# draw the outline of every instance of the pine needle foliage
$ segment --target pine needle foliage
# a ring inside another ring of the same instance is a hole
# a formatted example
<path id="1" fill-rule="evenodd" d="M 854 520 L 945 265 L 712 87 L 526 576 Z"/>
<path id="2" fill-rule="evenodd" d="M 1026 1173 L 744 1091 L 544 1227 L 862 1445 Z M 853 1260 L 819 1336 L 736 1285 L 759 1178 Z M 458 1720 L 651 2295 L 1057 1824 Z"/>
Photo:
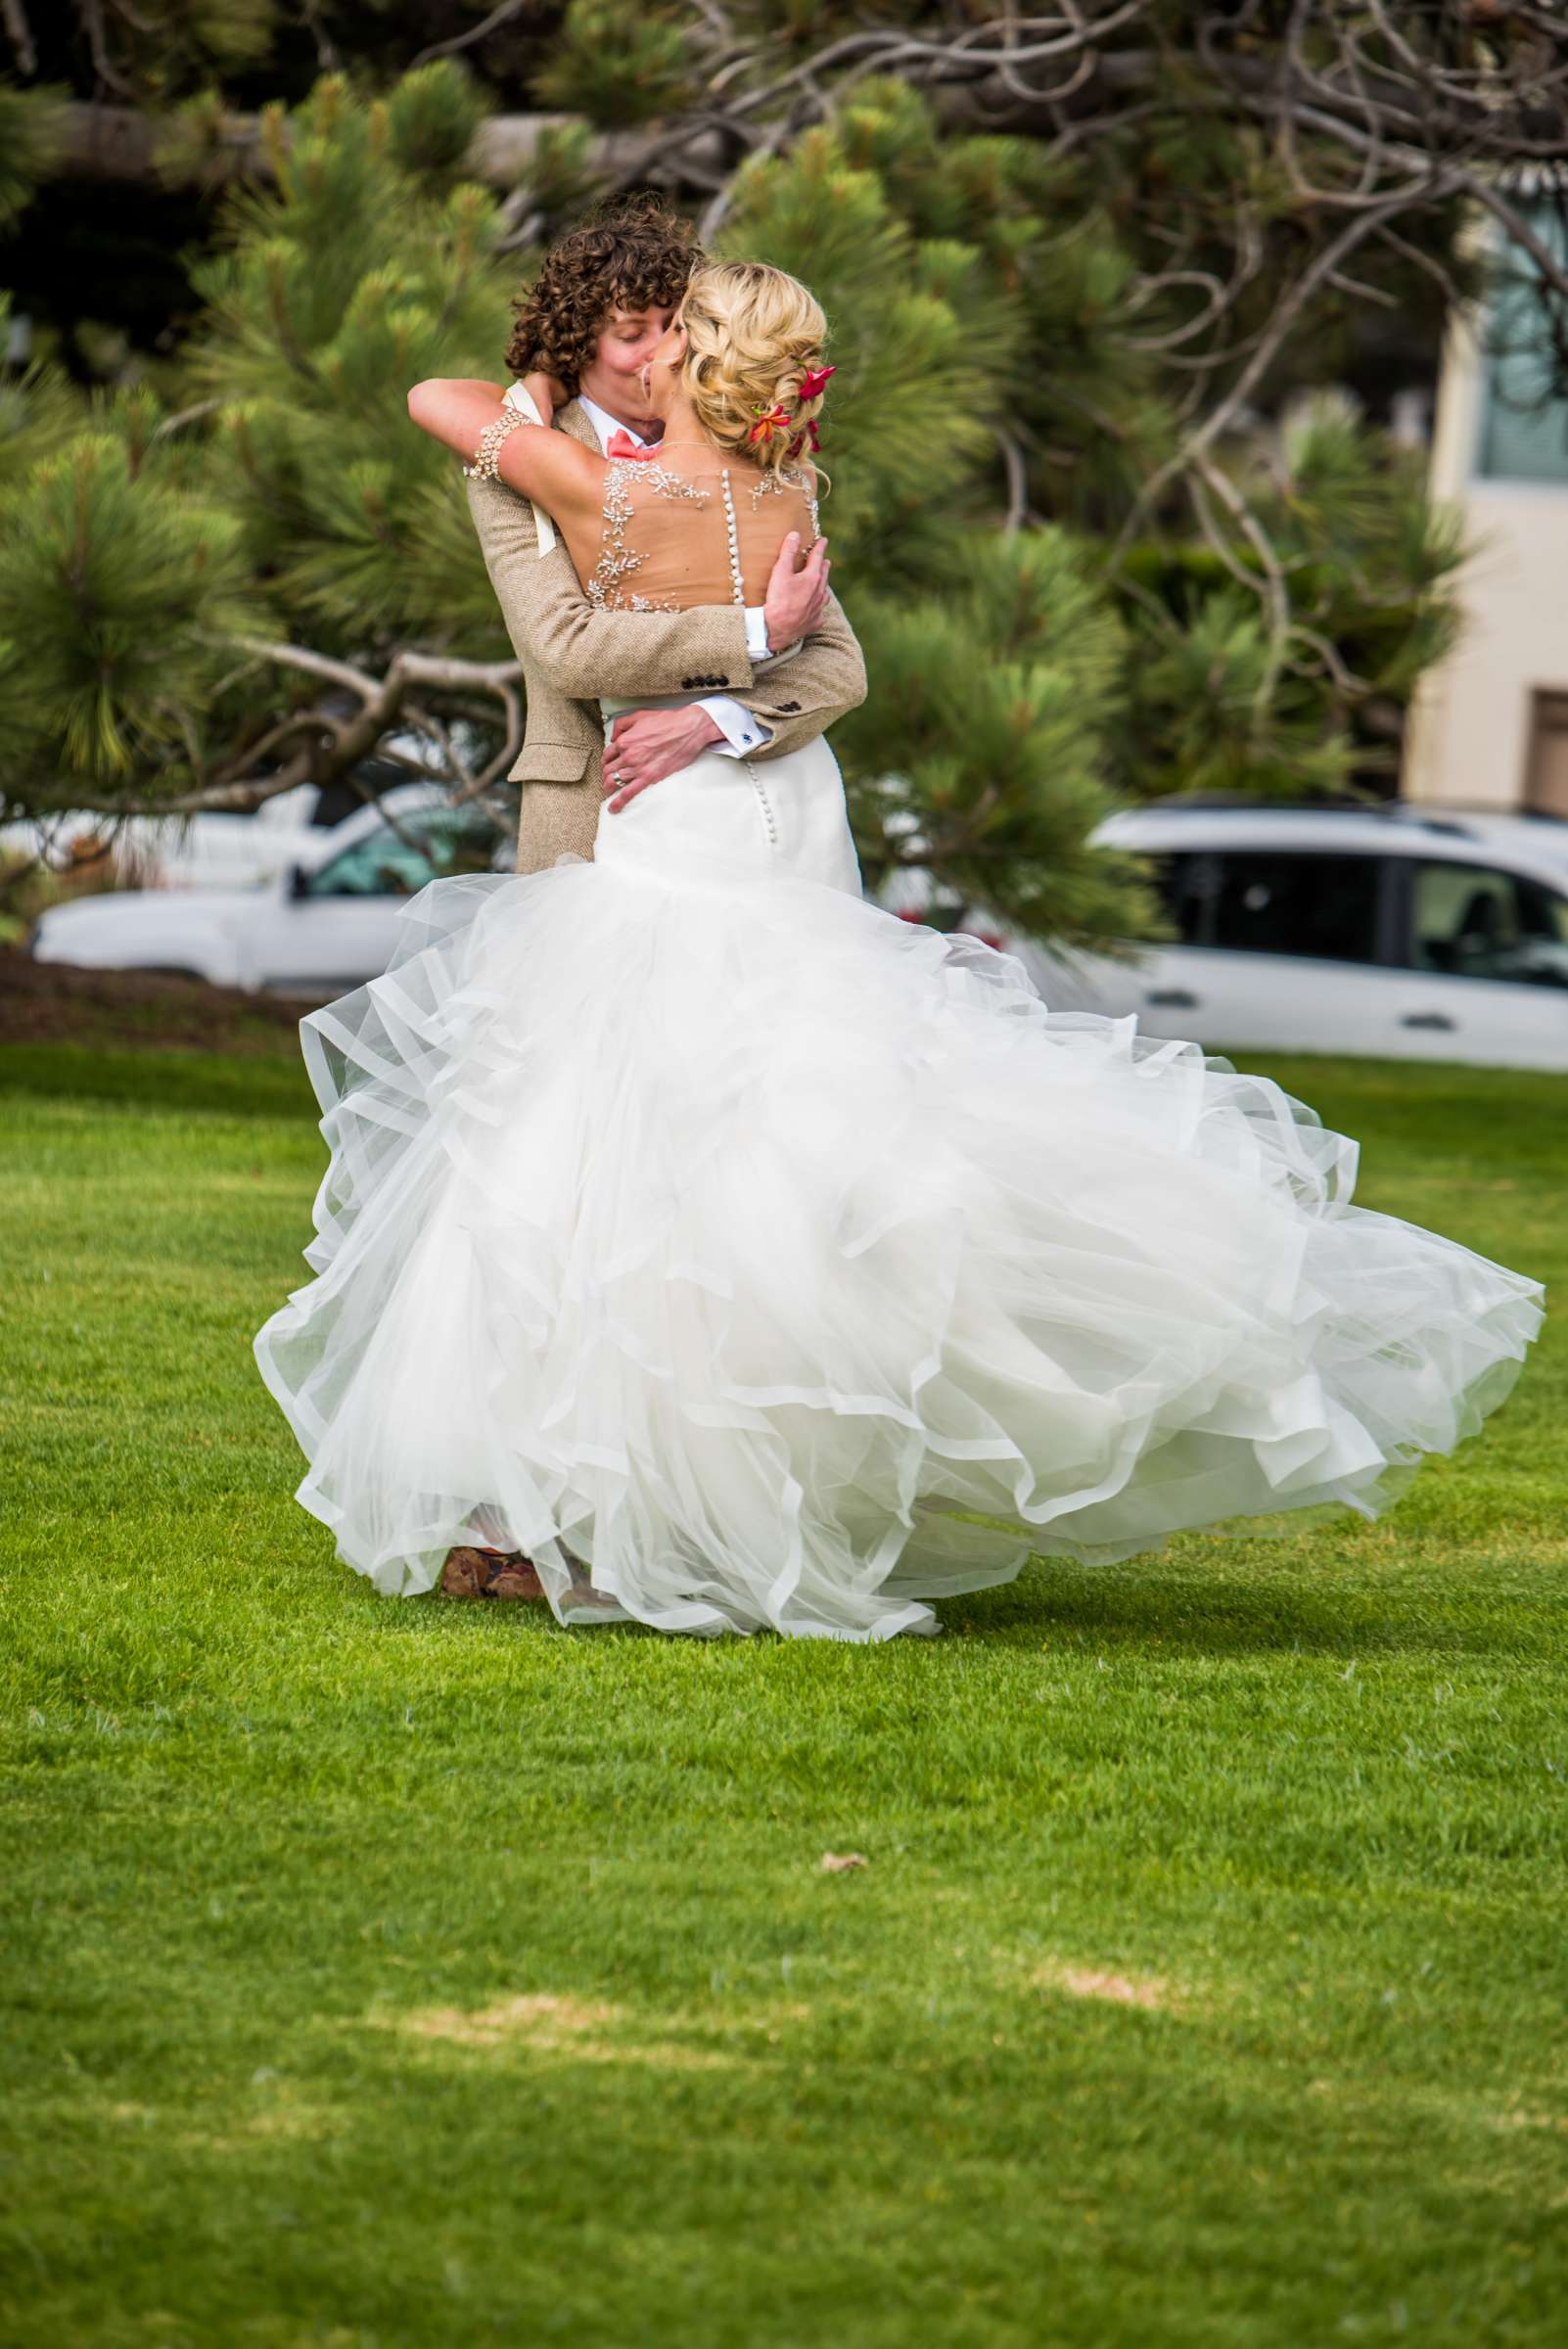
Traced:
<path id="1" fill-rule="evenodd" d="M 878 689 L 841 728 L 841 749 L 852 776 L 862 864 L 872 887 L 911 865 L 938 880 L 940 897 L 954 910 L 984 906 L 1066 946 L 1151 927 L 1155 913 L 1134 862 L 1085 848 L 1087 835 L 1112 807 L 1105 763 L 1106 736 L 1122 684 L 1124 629 L 1081 549 L 1058 528 L 1047 526 L 1010 539 L 973 531 L 964 538 L 944 590 L 908 597 L 871 587 L 856 605 Z"/>
<path id="2" fill-rule="evenodd" d="M 1074 144 L 887 72 L 847 78 L 818 109 L 801 72 L 839 42 L 959 37 L 923 0 L 859 15 L 813 0 L 741 0 L 723 15 L 745 54 L 728 82 L 713 80 L 713 12 L 566 0 L 494 30 L 517 45 L 517 92 L 552 110 L 504 193 L 472 175 L 497 90 L 476 70 L 487 43 L 408 67 L 395 7 L 362 0 L 358 60 L 256 115 L 264 172 L 212 197 L 216 233 L 188 262 L 198 314 L 137 388 L 99 337 L 110 393 L 89 398 L 48 358 L 0 378 L 0 494 L 9 533 L 26 540 L 0 602 L 0 783 L 11 807 L 98 795 L 153 807 L 252 773 L 247 760 L 314 690 L 292 655 L 328 656 L 379 676 L 402 649 L 497 662 L 509 654 L 452 459 L 408 423 L 406 389 L 429 374 L 501 379 L 509 307 L 550 238 L 634 171 L 614 157 L 695 125 L 716 135 L 743 89 L 749 161 L 694 171 L 711 250 L 770 259 L 809 282 L 828 313 L 834 377 L 822 436 L 835 577 L 867 647 L 873 698 L 837 735 L 868 878 L 921 865 L 945 908 L 983 904 L 1067 944 L 1138 932 L 1153 916 L 1136 871 L 1085 849 L 1093 824 L 1121 801 L 1197 790 L 1297 797 L 1392 782 L 1410 690 L 1455 630 L 1456 528 L 1427 502 L 1416 469 L 1347 402 L 1308 401 L 1275 426 L 1278 385 L 1322 379 L 1345 335 L 1350 296 L 1328 282 L 1278 349 L 1268 379 L 1192 462 L 1192 375 L 1262 331 L 1275 291 L 1262 259 L 1211 324 L 1194 290 L 1232 271 L 1239 206 L 1269 261 L 1310 256 L 1315 229 L 1268 125 L 1231 102 L 1181 44 L 1180 10 L 1155 11 L 1172 62 L 1155 94 Z M 114 27 L 115 65 L 153 104 L 159 168 L 217 183 L 232 130 L 226 74 L 258 70 L 283 36 L 268 0 L 143 0 Z M 57 151 L 61 94 L 0 87 L 0 225 L 25 206 Z M 1365 253 L 1356 263 L 1393 299 L 1417 298 L 1421 255 Z M 1276 569 L 1227 520 L 1229 493 L 1243 495 Z M 1260 63 L 1281 35 L 1258 22 Z"/>
<path id="3" fill-rule="evenodd" d="M 285 617 L 314 647 L 385 656 L 404 641 L 491 653 L 506 649 L 450 456 L 408 424 L 407 388 L 439 373 L 498 377 L 508 299 L 517 287 L 517 263 L 495 252 L 503 230 L 495 198 L 453 174 L 481 117 L 471 85 L 453 65 L 440 60 L 406 77 L 392 100 L 366 99 L 343 76 L 326 77 L 287 123 L 272 122 L 284 160 L 275 187 L 231 199 L 223 250 L 195 273 L 208 309 L 192 367 L 204 393 L 218 400 L 214 459 L 244 528 L 251 560 Z"/>
<path id="4" fill-rule="evenodd" d="M 256 620 L 241 525 L 232 512 L 179 484 L 139 443 L 147 420 L 119 402 L 0 494 L 0 536 L 9 551 L 0 572 L 0 712 L 11 803 L 33 808 L 67 806 L 85 788 L 159 772 L 170 786 L 198 779 L 214 746 L 204 740 L 204 712 L 233 661 L 232 635 Z"/>
<path id="5" fill-rule="evenodd" d="M 570 0 L 548 64 L 534 76 L 533 95 L 543 107 L 582 113 L 589 121 L 617 129 L 681 109 L 696 95 L 698 79 L 683 21 L 686 11 L 665 6 L 628 10 L 617 0 Z"/>

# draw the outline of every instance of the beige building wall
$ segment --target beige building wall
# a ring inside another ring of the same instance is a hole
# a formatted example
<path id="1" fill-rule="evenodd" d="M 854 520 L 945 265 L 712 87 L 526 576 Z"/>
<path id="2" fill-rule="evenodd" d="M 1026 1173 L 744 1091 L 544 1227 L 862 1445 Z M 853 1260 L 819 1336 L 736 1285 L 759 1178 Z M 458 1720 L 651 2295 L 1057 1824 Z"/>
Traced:
<path id="1" fill-rule="evenodd" d="M 1568 814 L 1568 731 L 1537 735 L 1538 696 L 1568 696 L 1568 488 L 1534 481 L 1498 481 L 1475 477 L 1485 386 L 1472 324 L 1460 319 L 1448 334 L 1434 421 L 1430 483 L 1434 496 L 1462 510 L 1467 543 L 1475 550 L 1458 580 L 1466 623 L 1453 652 L 1422 676 L 1411 712 L 1403 774 L 1403 796 L 1421 802 L 1508 811 L 1535 802 Z M 1545 714 L 1568 718 L 1568 703 L 1554 713 L 1547 702 Z"/>

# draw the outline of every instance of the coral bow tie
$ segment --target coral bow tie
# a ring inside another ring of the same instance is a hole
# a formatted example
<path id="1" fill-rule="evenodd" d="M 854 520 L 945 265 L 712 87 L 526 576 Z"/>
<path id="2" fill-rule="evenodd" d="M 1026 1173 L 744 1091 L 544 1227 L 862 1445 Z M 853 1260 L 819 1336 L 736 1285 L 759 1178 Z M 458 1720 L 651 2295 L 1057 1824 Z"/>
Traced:
<path id="1" fill-rule="evenodd" d="M 636 461 L 650 460 L 657 455 L 656 448 L 636 442 L 624 430 L 618 430 L 611 437 L 606 446 L 605 453 L 608 459 L 630 459 Z"/>

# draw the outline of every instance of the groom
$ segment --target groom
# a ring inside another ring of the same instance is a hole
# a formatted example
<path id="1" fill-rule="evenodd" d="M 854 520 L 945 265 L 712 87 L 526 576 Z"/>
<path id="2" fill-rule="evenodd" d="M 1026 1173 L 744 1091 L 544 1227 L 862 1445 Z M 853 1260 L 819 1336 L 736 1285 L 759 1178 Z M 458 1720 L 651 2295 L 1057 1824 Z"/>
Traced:
<path id="1" fill-rule="evenodd" d="M 813 739 L 865 697 L 865 674 L 858 644 L 827 583 L 823 541 L 798 573 L 787 541 L 760 608 L 709 607 L 669 614 L 599 612 L 584 596 L 562 541 L 541 553 L 533 507 L 502 482 L 470 476 L 465 486 L 486 568 L 526 681 L 526 742 L 509 774 L 522 785 L 517 871 L 538 872 L 568 852 L 590 859 L 604 797 L 611 815 L 708 750 L 739 760 L 776 759 Z M 629 207 L 576 230 L 552 250 L 517 314 L 505 360 L 515 379 L 538 368 L 560 379 L 570 396 L 553 423 L 579 440 L 618 457 L 655 446 L 664 426 L 647 412 L 640 377 L 702 255 L 673 215 L 652 204 Z M 535 1570 L 521 1554 L 464 1546 L 448 1553 L 440 1587 L 451 1596 L 542 1597 Z M 703 698 L 681 709 L 636 711 L 615 719 L 607 778 L 599 696 L 643 699 L 700 693 Z M 801 642 L 792 660 L 769 670 L 773 654 Z"/>

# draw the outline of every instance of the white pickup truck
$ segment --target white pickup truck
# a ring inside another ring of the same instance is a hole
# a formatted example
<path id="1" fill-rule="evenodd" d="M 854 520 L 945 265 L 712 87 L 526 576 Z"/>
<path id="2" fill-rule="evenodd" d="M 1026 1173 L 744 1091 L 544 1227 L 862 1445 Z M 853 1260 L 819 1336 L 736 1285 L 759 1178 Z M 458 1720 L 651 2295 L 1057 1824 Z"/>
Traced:
<path id="1" fill-rule="evenodd" d="M 305 830 L 289 858 L 262 885 L 116 891 L 50 907 L 35 922 L 28 944 L 35 959 L 82 966 L 185 973 L 254 991 L 265 990 L 323 998 L 356 986 L 384 968 L 392 950 L 399 906 L 431 878 L 451 872 L 512 869 L 516 845 L 477 804 L 457 808 L 438 786 L 414 784 L 397 787 L 329 829 Z"/>

